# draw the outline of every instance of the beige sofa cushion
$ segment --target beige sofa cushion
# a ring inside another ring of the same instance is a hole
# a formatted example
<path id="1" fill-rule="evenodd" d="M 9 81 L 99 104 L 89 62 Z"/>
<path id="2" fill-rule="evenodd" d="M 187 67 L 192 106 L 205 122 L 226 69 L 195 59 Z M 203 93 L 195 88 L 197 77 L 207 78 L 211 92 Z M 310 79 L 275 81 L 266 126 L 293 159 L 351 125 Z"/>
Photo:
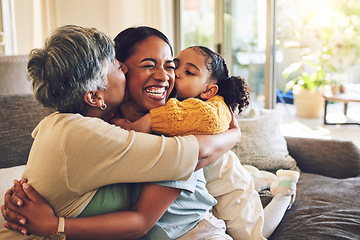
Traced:
<path id="1" fill-rule="evenodd" d="M 254 166 L 262 170 L 273 171 L 280 169 L 285 169 L 298 170 L 295 161 L 289 154 L 284 136 L 282 136 L 280 130 L 281 114 L 278 110 L 260 109 L 251 108 L 241 117 L 237 117 L 237 119 L 242 135 L 240 142 L 232 149 L 237 155 L 244 166 L 245 164 Z"/>
<path id="2" fill-rule="evenodd" d="M 11 187 L 13 186 L 13 180 L 15 179 L 19 180 L 20 179 L 22 174 L 25 167 L 25 165 L 20 165 L 22 166 L 18 166 L 9 168 L 4 168 L 0 169 L 0 203 L 3 204 L 4 202 L 4 195 L 7 190 Z M 0 229 L 3 228 L 3 224 L 5 221 L 1 213 L 0 216 Z"/>

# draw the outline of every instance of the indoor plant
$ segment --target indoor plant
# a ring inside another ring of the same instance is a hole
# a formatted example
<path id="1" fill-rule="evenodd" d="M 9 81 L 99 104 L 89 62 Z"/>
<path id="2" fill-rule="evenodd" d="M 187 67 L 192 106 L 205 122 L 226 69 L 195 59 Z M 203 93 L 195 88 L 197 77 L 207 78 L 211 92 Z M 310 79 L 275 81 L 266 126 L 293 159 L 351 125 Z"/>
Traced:
<path id="1" fill-rule="evenodd" d="M 296 115 L 299 117 L 320 117 L 323 115 L 324 107 L 324 96 L 325 86 L 333 82 L 330 73 L 335 71 L 335 68 L 327 62 L 331 58 L 332 52 L 331 50 L 325 46 L 318 52 L 309 52 L 302 55 L 301 60 L 288 66 L 283 72 L 283 77 L 288 80 L 285 90 L 293 89 L 294 98 L 294 102 L 296 109 Z"/>

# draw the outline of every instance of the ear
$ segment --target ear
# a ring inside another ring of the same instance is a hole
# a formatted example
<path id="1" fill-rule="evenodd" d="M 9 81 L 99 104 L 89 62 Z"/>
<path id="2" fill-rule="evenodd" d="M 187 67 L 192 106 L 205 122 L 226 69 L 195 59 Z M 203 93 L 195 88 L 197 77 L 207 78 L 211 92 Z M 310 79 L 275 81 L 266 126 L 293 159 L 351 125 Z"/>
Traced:
<path id="1" fill-rule="evenodd" d="M 208 86 L 207 84 L 206 90 L 202 93 L 200 94 L 200 98 L 205 100 L 209 99 L 213 97 L 217 94 L 218 90 L 218 86 L 215 84 L 209 84 Z"/>
<path id="2" fill-rule="evenodd" d="M 89 106 L 93 107 L 98 108 L 104 105 L 104 101 L 103 99 L 97 91 L 89 91 L 84 94 L 84 100 Z"/>

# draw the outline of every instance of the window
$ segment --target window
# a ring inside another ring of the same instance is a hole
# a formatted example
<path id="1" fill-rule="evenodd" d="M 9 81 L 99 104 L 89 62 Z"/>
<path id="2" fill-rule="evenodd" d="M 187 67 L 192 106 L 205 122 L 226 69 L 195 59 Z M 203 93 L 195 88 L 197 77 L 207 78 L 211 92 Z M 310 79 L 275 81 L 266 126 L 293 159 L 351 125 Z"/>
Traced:
<path id="1" fill-rule="evenodd" d="M 267 0 L 250 1 L 246 0 L 180 0 L 180 21 L 181 49 L 193 45 L 204 45 L 221 54 L 226 60 L 231 74 L 243 77 L 247 80 L 253 90 L 252 95 L 252 103 L 257 103 L 261 106 L 265 106 L 265 92 L 270 90 L 265 90 L 264 78 L 266 58 L 267 28 L 266 20 L 267 14 Z"/>
<path id="2" fill-rule="evenodd" d="M 1 0 L 1 10 L 0 14 L 1 19 L 0 24 L 0 53 L 3 54 L 8 55 L 12 55 L 16 54 L 16 48 L 14 44 L 15 40 L 14 25 L 14 16 L 13 11 L 14 7 L 13 2 L 12 0 Z"/>

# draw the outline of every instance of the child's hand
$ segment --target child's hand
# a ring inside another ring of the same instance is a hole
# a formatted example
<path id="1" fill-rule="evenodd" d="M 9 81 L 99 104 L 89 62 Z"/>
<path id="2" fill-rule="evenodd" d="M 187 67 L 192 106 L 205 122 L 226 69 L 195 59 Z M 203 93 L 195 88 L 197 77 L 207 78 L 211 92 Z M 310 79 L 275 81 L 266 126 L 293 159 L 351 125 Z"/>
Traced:
<path id="1" fill-rule="evenodd" d="M 131 129 L 132 122 L 126 119 L 122 118 L 118 118 L 114 117 L 115 118 L 110 119 L 110 123 L 120 127 L 124 129 L 129 130 Z"/>
<path id="2" fill-rule="evenodd" d="M 235 116 L 234 112 L 230 109 L 231 115 L 232 115 L 232 119 L 229 125 L 229 129 L 238 128 L 239 128 L 238 123 Z"/>
<path id="3" fill-rule="evenodd" d="M 240 142 L 241 135 L 241 132 L 239 127 L 238 124 L 237 120 L 235 116 L 235 115 L 231 109 L 230 110 L 230 111 L 232 115 L 232 119 L 229 125 L 229 130 L 231 130 L 236 131 L 237 135 L 237 136 Z"/>

